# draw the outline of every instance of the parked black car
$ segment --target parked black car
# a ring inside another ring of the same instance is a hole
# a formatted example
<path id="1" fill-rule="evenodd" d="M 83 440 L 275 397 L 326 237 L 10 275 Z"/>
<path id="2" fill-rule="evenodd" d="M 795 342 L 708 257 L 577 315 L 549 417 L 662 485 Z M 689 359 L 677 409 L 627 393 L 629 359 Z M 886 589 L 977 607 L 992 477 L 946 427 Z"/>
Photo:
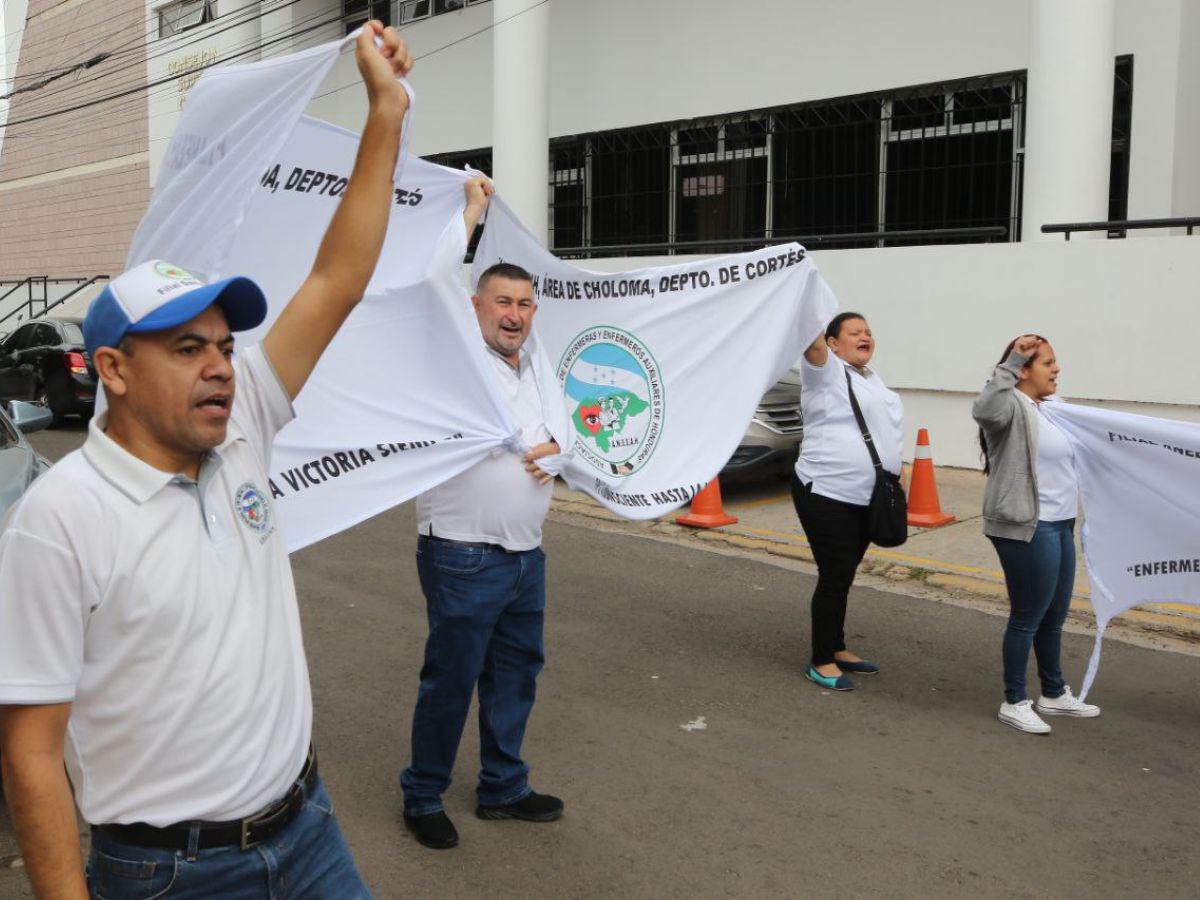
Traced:
<path id="1" fill-rule="evenodd" d="M 62 317 L 42 317 L 23 324 L 0 342 L 0 399 L 30 401 L 46 407 L 52 412 L 56 423 L 73 414 L 89 419 L 94 409 L 97 380 L 90 356 L 85 349 L 81 324 L 83 319 Z"/>

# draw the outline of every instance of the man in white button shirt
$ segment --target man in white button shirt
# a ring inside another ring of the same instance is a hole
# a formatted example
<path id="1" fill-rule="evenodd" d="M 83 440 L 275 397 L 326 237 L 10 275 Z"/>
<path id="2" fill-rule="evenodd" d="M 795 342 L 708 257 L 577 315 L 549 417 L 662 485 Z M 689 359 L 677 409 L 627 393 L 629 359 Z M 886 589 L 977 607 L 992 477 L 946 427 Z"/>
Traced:
<path id="1" fill-rule="evenodd" d="M 122 273 L 93 303 L 84 324 L 85 340 L 109 399 L 109 410 L 92 421 L 85 444 L 39 479 L 10 514 L 0 533 L 0 722 L 5 788 L 30 877 L 39 897 L 237 897 L 369 897 L 334 819 L 311 749 L 312 705 L 294 586 L 270 496 L 266 467 L 275 433 L 292 418 L 292 403 L 325 348 L 366 289 L 384 240 L 407 95 L 394 77 L 409 70 L 412 58 L 395 31 L 372 21 L 359 39 L 355 54 L 369 97 L 369 112 L 351 178 L 307 279 L 261 343 L 233 357 L 233 332 L 253 328 L 266 316 L 266 298 L 248 278 L 206 284 L 161 260 Z M 84 877 L 71 790 L 94 835 Z"/>
<path id="2" fill-rule="evenodd" d="M 530 354 L 524 347 L 537 306 L 529 273 L 515 265 L 500 263 L 482 273 L 472 300 L 503 396 L 529 450 L 523 457 L 504 449 L 418 498 L 418 569 L 427 604 L 429 631 L 412 728 L 412 764 L 401 774 L 405 823 L 423 845 L 440 849 L 456 846 L 459 835 L 441 806 L 473 694 L 478 684 L 481 757 L 476 813 L 481 818 L 549 822 L 561 816 L 564 805 L 557 798 L 532 792 L 520 747 L 533 705 L 537 675 L 543 664 L 543 622 L 545 603 L 545 556 L 540 547 L 542 524 L 551 502 L 552 478 L 539 470 L 534 460 L 559 451 L 548 428 Z M 491 185 L 479 177 L 467 184 L 466 227 L 470 235 L 486 206 Z"/>

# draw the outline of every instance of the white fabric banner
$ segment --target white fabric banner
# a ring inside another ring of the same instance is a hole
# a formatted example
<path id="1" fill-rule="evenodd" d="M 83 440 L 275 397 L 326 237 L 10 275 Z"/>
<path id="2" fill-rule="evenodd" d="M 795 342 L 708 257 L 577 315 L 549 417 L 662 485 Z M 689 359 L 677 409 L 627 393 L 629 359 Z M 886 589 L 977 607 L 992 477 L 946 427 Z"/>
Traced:
<path id="1" fill-rule="evenodd" d="M 492 253 L 526 265 L 537 277 L 541 308 L 529 343 L 549 427 L 565 452 L 542 463 L 628 518 L 652 518 L 685 503 L 717 473 L 735 449 L 763 392 L 791 365 L 833 314 L 836 301 L 798 244 L 695 263 L 609 275 L 580 271 L 546 253 L 495 198 L 478 265 Z M 270 463 L 271 491 L 290 550 L 298 549 L 411 498 L 494 453 L 527 449 L 502 399 L 461 274 L 465 245 L 463 182 L 471 175 L 402 156 L 391 221 L 379 264 L 362 302 L 330 345 L 295 404 L 298 418 L 278 435 Z M 129 265 L 160 257 L 211 279 L 242 273 L 261 284 L 271 309 L 265 323 L 241 342 L 261 337 L 306 277 L 352 168 L 359 135 L 301 115 L 346 40 L 279 60 L 209 71 L 193 90 L 167 154 L 173 162 L 165 170 L 130 252 Z"/>
<path id="2" fill-rule="evenodd" d="M 402 151 L 391 219 L 382 255 L 365 296 L 327 350 L 295 404 L 297 418 L 278 435 L 270 462 L 271 490 L 290 549 L 296 550 L 407 500 L 471 466 L 504 444 L 519 447 L 460 278 L 465 245 L 463 182 L 471 175 L 405 157 Z M 306 277 L 352 169 L 359 135 L 301 115 L 306 104 L 351 36 L 291 57 L 207 71 L 192 91 L 167 154 L 168 164 L 133 242 L 128 265 L 161 257 L 211 279 L 238 273 L 253 278 L 266 293 L 270 313 L 260 329 L 238 337 L 243 344 L 260 339 Z"/>
<path id="3" fill-rule="evenodd" d="M 1072 445 L 1084 514 L 1081 538 L 1090 578 L 1098 635 L 1080 696 L 1085 697 L 1095 677 L 1103 632 L 1114 616 L 1137 605 L 1167 602 L 1200 605 L 1200 425 L 1117 412 L 1065 403 L 1043 404 L 1042 411 L 1065 433 Z"/>
<path id="4" fill-rule="evenodd" d="M 251 187 L 287 141 L 296 122 L 343 47 L 351 46 L 357 32 L 347 38 L 267 61 L 208 69 L 189 92 L 187 103 L 169 143 L 150 204 L 131 243 L 126 269 L 152 258 L 167 259 L 209 282 L 224 276 L 220 266 L 235 239 L 252 194 Z"/>
<path id="5" fill-rule="evenodd" d="M 539 347 L 554 368 L 570 425 L 572 447 L 561 473 L 572 487 L 585 491 L 625 518 L 656 518 L 687 502 L 717 474 L 734 452 L 764 392 L 794 363 L 836 312 L 835 298 L 800 244 L 785 244 L 748 253 L 614 274 L 582 270 L 548 253 L 500 199 L 493 199 L 474 263 L 474 278 L 498 260 L 518 264 L 533 274 L 539 307 L 535 318 Z"/>

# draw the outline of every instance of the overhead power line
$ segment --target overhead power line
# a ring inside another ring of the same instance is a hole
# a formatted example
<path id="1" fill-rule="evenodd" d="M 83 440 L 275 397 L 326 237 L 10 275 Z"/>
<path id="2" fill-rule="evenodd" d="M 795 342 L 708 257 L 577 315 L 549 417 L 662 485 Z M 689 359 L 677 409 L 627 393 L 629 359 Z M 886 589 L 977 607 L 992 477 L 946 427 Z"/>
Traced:
<path id="1" fill-rule="evenodd" d="M 136 23 L 139 35 L 107 50 L 109 58 L 121 61 L 121 65 L 108 68 L 96 74 L 94 80 L 109 78 L 127 72 L 143 73 L 145 64 L 152 60 L 180 52 L 189 47 L 293 6 L 302 0 L 276 0 L 276 5 L 265 8 L 258 6 L 243 7 L 217 19 L 212 24 L 220 27 L 199 29 L 180 40 L 153 44 L 145 38 L 144 23 Z M 77 82 L 37 96 L 37 100 L 42 101 L 78 88 L 81 83 Z M 323 11 L 306 16 L 301 22 L 307 22 L 327 14 Z M 127 25 L 114 32 L 110 37 L 132 29 L 136 25 Z M 63 67 L 55 67 L 48 74 L 64 72 Z"/>
<path id="2" fill-rule="evenodd" d="M 201 63 L 189 69 L 152 81 L 60 109 L 7 121 L 5 128 L 53 118 L 147 91 L 155 87 L 173 82 L 175 79 L 202 72 L 208 69 L 231 62 L 263 49 L 311 32 L 344 19 L 343 15 L 339 14 L 305 27 L 292 30 L 282 36 L 267 41 L 259 42 L 207 63 Z M 539 0 L 535 3 L 501 20 L 425 53 L 415 56 L 414 61 L 427 58 L 490 30 L 550 2 L 550 0 Z M 323 97 L 351 86 L 353 82 L 319 95 Z"/>
<path id="3" fill-rule="evenodd" d="M 325 26 L 341 19 L 340 15 L 266 42 L 256 43 L 252 47 L 240 50 L 214 62 L 202 64 L 168 76 L 107 95 L 57 110 L 7 121 L 6 128 L 52 118 L 146 91 L 157 86 L 170 83 L 179 78 L 198 73 L 223 63 L 231 62 L 246 56 L 262 48 L 270 46 Z"/>
<path id="4" fill-rule="evenodd" d="M 106 53 L 100 53 L 88 60 L 54 74 L 43 77 L 40 81 L 19 87 L 0 95 L 0 100 L 7 100 L 17 94 L 35 91 L 40 89 L 57 80 L 74 73 L 92 68 L 109 59 L 112 54 Z"/>

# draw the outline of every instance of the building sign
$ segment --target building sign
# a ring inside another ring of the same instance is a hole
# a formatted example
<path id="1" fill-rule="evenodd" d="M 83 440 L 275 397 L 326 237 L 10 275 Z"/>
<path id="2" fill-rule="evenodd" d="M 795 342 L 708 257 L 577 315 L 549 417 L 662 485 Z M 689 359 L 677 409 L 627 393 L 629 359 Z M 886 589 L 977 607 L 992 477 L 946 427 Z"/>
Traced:
<path id="1" fill-rule="evenodd" d="M 176 76 L 176 82 L 178 94 L 178 108 L 182 109 L 186 100 L 187 93 L 200 77 L 205 66 L 210 66 L 217 61 L 219 54 L 218 49 L 206 49 L 190 53 L 170 61 L 167 68 L 169 76 Z"/>

